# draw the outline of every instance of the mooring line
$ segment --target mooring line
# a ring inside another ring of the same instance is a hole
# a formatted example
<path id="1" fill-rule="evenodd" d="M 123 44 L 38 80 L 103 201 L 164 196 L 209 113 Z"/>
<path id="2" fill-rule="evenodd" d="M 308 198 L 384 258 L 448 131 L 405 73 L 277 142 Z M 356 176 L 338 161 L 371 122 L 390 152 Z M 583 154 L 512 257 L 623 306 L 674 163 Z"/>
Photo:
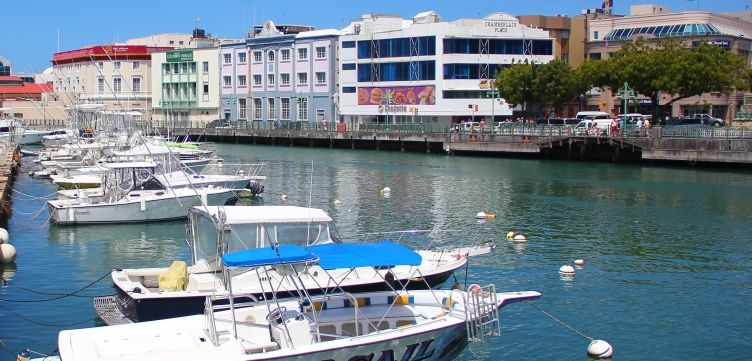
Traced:
<path id="1" fill-rule="evenodd" d="M 585 338 L 591 341 L 595 340 L 593 339 L 595 338 L 590 337 L 579 331 L 568 325 L 562 321 L 558 319 L 528 300 L 525 300 L 528 304 L 532 306 L 550 318 L 565 327 Z"/>

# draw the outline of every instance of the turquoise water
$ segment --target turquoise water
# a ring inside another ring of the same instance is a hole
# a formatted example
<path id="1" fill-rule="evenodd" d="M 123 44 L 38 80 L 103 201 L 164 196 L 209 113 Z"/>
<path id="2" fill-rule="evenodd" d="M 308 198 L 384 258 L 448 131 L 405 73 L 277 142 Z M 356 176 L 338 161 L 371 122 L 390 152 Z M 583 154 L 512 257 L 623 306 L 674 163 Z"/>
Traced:
<path id="1" fill-rule="evenodd" d="M 410 153 L 235 145 L 222 144 L 217 147 L 227 162 L 265 162 L 264 173 L 268 178 L 262 204 L 288 204 L 321 207 L 331 214 L 341 235 L 411 229 L 459 229 L 454 238 L 495 239 L 498 246 L 493 254 L 472 260 L 467 272 L 471 283 L 495 283 L 499 290 L 539 290 L 544 296 L 534 304 L 588 336 L 609 341 L 615 349 L 614 360 L 746 360 L 752 348 L 752 172 L 556 161 L 455 157 Z M 11 285 L 0 286 L 0 337 L 5 346 L 0 360 L 12 360 L 17 351 L 26 347 L 42 352 L 53 352 L 59 329 L 96 325 L 89 297 L 66 297 L 45 302 L 9 302 L 15 300 L 38 300 L 62 297 L 30 293 L 17 286 L 57 295 L 73 292 L 108 274 L 111 268 L 165 266 L 175 259 L 188 259 L 183 222 L 131 225 L 62 228 L 48 225 L 41 198 L 55 191 L 49 182 L 27 178 L 28 163 L 15 183 L 14 214 L 9 223 L 10 237 L 19 254 Z M 467 360 L 585 360 L 588 340 L 558 324 L 528 304 L 518 303 L 502 309 L 502 336 L 469 347 L 460 358 Z M 557 268 L 580 257 L 586 261 L 573 280 L 561 280 Z M 79 294 L 86 296 L 110 294 L 112 290 L 107 277 Z M 508 242 L 504 236 L 509 229 L 524 233 L 530 241 L 523 244 Z M 496 212 L 498 218 L 479 224 L 473 217 L 479 210 Z M 389 198 L 380 197 L 378 190 L 388 185 L 392 190 Z M 464 270 L 456 275 L 462 282 Z M 333 199 L 343 203 L 335 208 Z"/>

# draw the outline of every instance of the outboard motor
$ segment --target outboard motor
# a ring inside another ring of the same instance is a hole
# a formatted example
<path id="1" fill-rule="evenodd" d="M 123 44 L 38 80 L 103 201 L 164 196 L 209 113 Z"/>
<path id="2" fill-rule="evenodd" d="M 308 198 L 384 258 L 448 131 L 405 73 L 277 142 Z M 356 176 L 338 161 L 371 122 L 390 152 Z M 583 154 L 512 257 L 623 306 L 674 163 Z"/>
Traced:
<path id="1" fill-rule="evenodd" d="M 251 191 L 252 195 L 255 196 L 260 195 L 264 190 L 264 186 L 258 182 L 250 181 L 246 186 L 247 189 Z"/>

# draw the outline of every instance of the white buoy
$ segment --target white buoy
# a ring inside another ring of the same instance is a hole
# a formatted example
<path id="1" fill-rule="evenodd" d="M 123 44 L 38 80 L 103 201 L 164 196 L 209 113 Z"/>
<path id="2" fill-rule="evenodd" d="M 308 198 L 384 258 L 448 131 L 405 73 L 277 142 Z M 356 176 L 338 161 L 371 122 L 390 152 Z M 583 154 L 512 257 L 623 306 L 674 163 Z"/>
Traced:
<path id="1" fill-rule="evenodd" d="M 599 358 L 610 358 L 613 353 L 613 349 L 611 345 L 607 342 L 603 340 L 592 340 L 589 345 L 587 349 L 588 355 Z"/>
<path id="2" fill-rule="evenodd" d="M 335 206 L 339 206 L 341 205 L 341 201 L 337 199 L 336 198 L 333 202 L 333 203 Z"/>
<path id="3" fill-rule="evenodd" d="M 580 266 L 584 265 L 585 261 L 582 259 L 578 259 L 574 261 L 574 264 Z"/>
<path id="4" fill-rule="evenodd" d="M 0 263 L 11 263 L 15 262 L 16 256 L 16 250 L 14 246 L 9 244 L 0 244 Z"/>
<path id="5" fill-rule="evenodd" d="M 280 196 L 280 199 L 283 200 L 287 200 L 290 198 L 285 194 L 284 194 Z"/>
<path id="6" fill-rule="evenodd" d="M 3 228 L 0 228 L 0 244 L 7 243 L 9 243 L 9 236 L 8 231 Z"/>
<path id="7" fill-rule="evenodd" d="M 576 271 L 575 270 L 571 265 L 567 264 L 560 267 L 559 272 L 562 275 L 575 275 Z"/>
<path id="8" fill-rule="evenodd" d="M 516 242 L 526 242 L 527 240 L 525 236 L 521 234 L 516 234 L 513 238 L 512 240 Z"/>
<path id="9" fill-rule="evenodd" d="M 392 190 L 388 187 L 384 187 L 383 189 L 384 193 L 387 193 L 391 191 Z"/>
<path id="10" fill-rule="evenodd" d="M 476 214 L 476 218 L 479 219 L 485 219 L 486 217 L 486 213 L 482 211 Z"/>

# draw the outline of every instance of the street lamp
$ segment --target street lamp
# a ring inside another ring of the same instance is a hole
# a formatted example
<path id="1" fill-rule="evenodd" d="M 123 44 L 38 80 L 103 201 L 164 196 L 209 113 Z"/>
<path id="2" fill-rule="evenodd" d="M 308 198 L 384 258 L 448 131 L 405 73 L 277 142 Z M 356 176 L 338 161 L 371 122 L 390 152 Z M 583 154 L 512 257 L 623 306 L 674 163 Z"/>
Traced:
<path id="1" fill-rule="evenodd" d="M 628 83 L 624 81 L 624 86 L 617 91 L 616 97 L 623 99 L 623 110 L 624 128 L 626 128 L 627 123 L 627 119 L 626 117 L 628 101 L 636 98 L 636 94 L 633 89 L 628 87 Z"/>
<path id="2" fill-rule="evenodd" d="M 580 102 L 580 106 L 579 111 L 583 111 L 583 105 L 585 96 L 584 93 L 581 93 L 579 96 Z"/>
<path id="3" fill-rule="evenodd" d="M 492 102 L 492 110 L 491 127 L 492 131 L 494 129 L 495 111 L 494 109 L 495 103 L 499 96 L 500 95 L 497 89 L 492 87 L 492 88 L 487 91 L 486 95 L 491 98 Z"/>

